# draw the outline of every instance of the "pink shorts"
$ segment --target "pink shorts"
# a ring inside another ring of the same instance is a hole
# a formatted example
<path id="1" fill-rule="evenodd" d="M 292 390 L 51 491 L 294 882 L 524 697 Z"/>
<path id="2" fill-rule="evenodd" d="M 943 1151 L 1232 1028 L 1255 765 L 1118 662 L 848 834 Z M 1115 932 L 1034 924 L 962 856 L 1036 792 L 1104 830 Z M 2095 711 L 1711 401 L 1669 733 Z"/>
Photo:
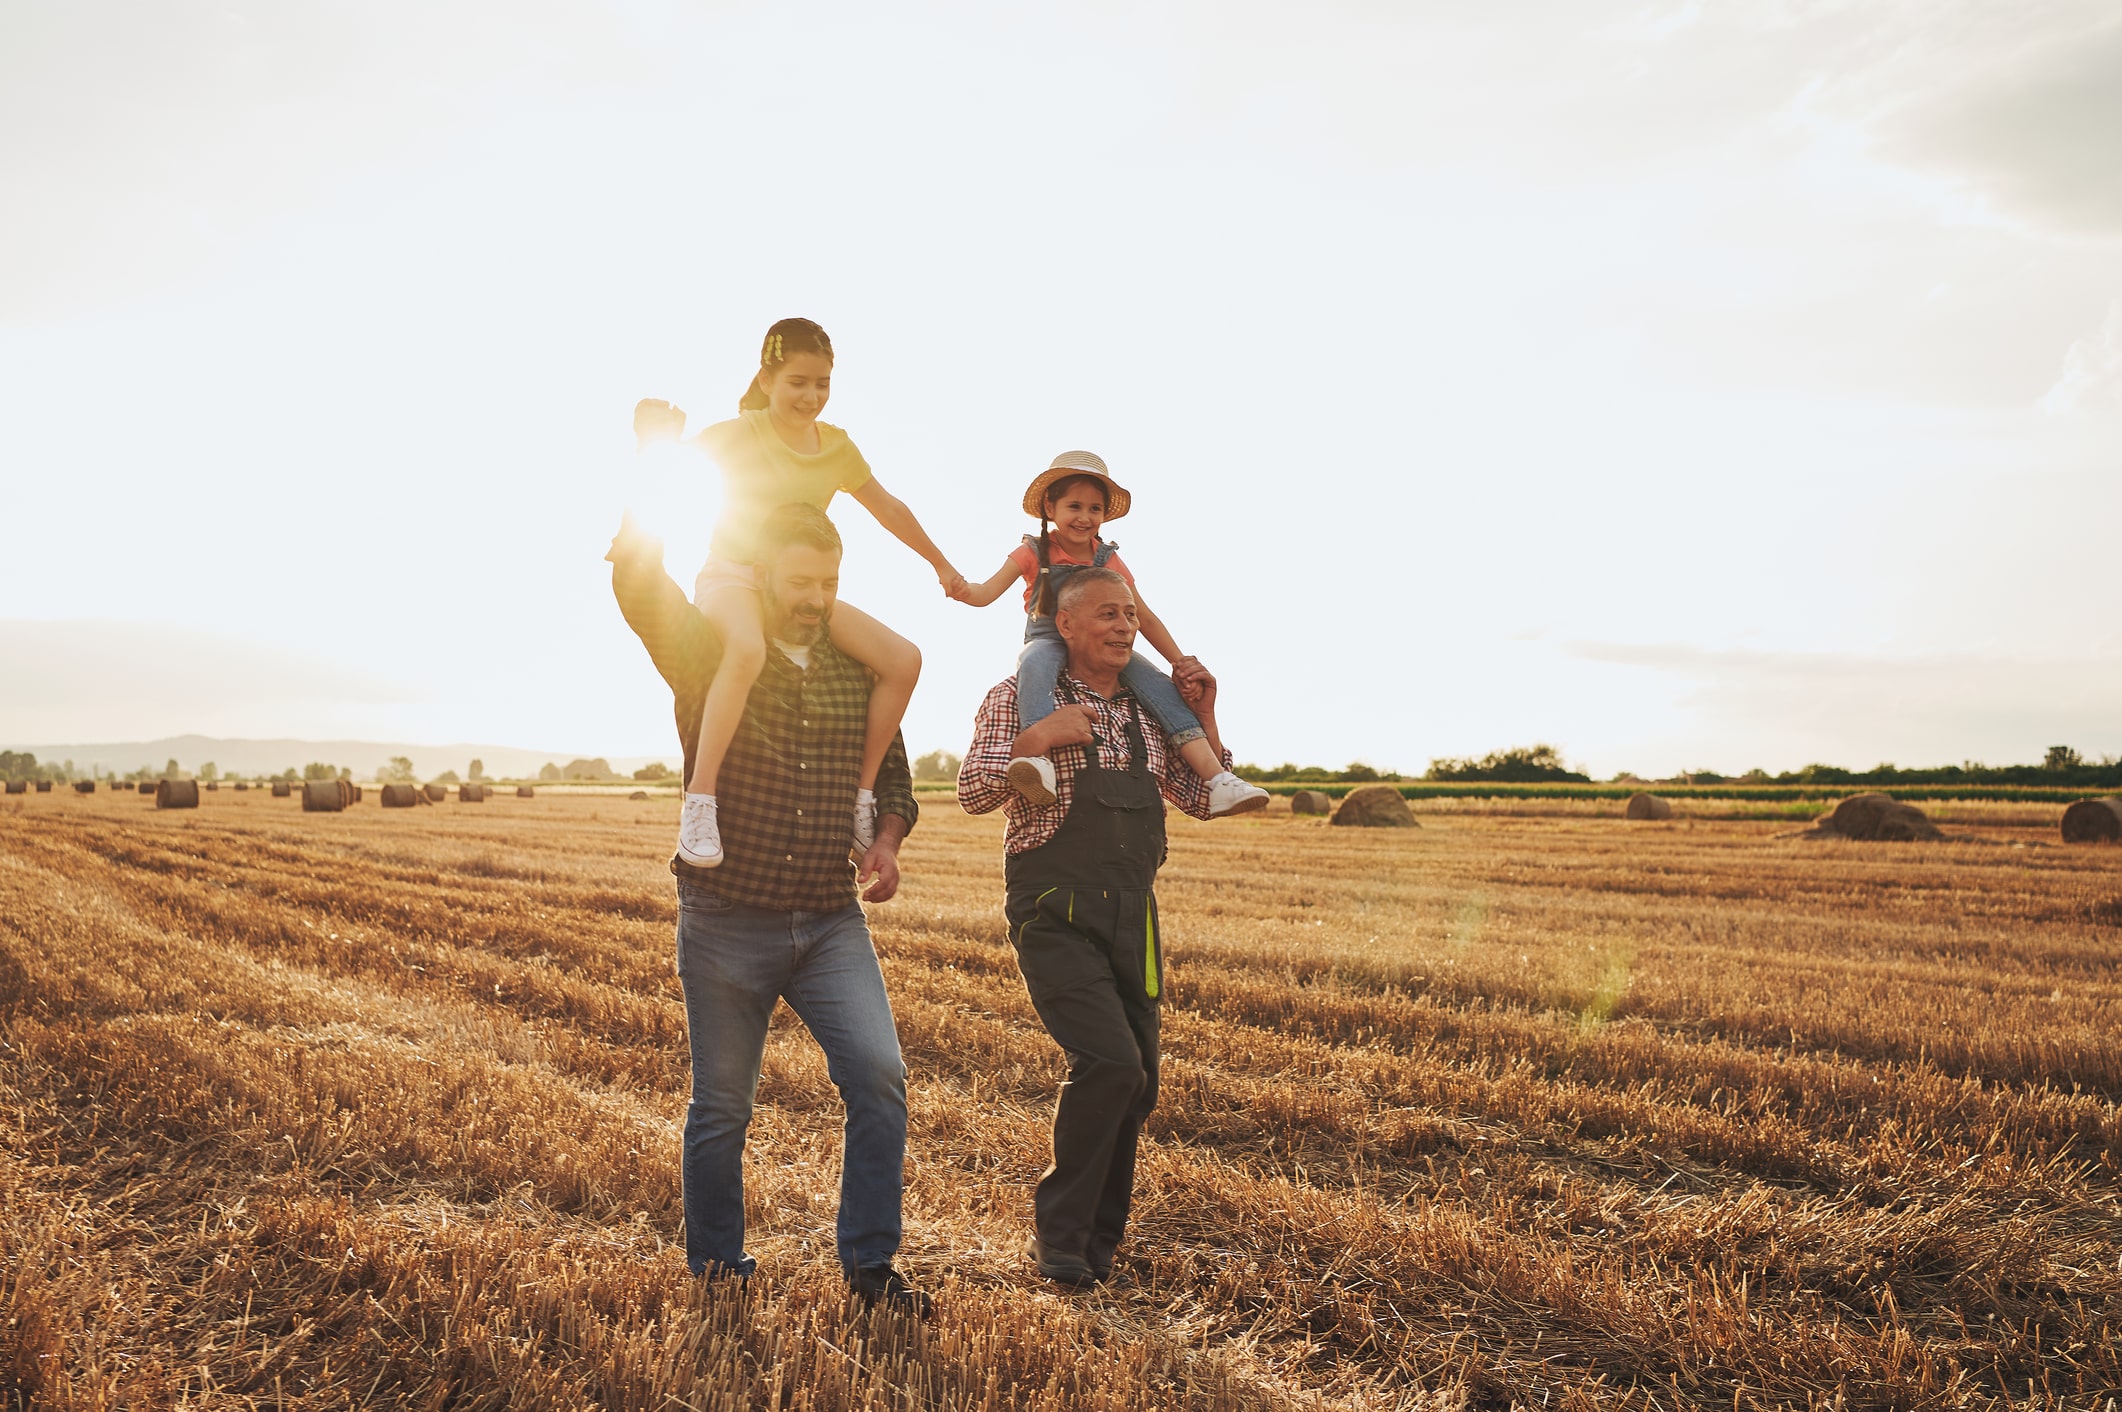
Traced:
<path id="1" fill-rule="evenodd" d="M 695 605 L 704 608 L 709 596 L 720 589 L 734 586 L 752 590 L 756 588 L 753 566 L 710 556 L 696 578 L 694 601 Z"/>

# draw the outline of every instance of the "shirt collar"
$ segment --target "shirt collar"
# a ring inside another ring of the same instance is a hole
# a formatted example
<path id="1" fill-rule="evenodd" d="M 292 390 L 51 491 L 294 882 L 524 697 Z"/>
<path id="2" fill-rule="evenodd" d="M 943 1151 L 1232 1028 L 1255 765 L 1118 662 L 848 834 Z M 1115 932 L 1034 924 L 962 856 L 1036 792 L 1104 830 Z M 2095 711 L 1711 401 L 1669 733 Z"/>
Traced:
<path id="1" fill-rule="evenodd" d="M 1070 671 L 1064 670 L 1063 675 L 1072 688 L 1098 700 L 1114 703 L 1133 698 L 1134 693 L 1124 680 L 1118 683 L 1116 691 L 1109 697 L 1102 694 L 1085 684 Z"/>

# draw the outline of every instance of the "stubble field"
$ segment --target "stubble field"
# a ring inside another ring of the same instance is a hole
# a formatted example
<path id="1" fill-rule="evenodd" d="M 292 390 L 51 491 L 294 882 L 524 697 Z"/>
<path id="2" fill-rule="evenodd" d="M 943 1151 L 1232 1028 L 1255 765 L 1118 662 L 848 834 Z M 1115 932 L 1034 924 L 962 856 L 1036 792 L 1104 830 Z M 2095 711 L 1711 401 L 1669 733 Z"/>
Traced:
<path id="1" fill-rule="evenodd" d="M 1074 1296 L 1039 1283 L 1020 1254 L 1061 1062 L 1026 1003 L 1000 924 L 999 826 L 935 799 L 906 851 L 902 897 L 871 912 L 911 1075 L 906 1270 L 941 1300 L 928 1326 L 850 1308 L 830 1248 L 840 1110 L 816 1049 L 783 1010 L 769 1046 L 748 1162 L 751 1245 L 766 1275 L 745 1292 L 698 1288 L 682 1265 L 676 1164 L 688 1066 L 672 956 L 671 803 L 569 798 L 305 816 L 292 801 L 223 792 L 182 813 L 127 795 L 9 798 L 0 828 L 0 1407 L 1248 1408 L 2105 1406 L 2122 1392 L 2122 849 L 2051 847 L 2054 820 L 2001 816 L 1937 845 L 1859 845 L 1778 838 L 1788 824 L 1428 811 L 1421 831 L 1343 831 L 1281 813 L 1204 827 L 1179 818 L 1160 896 L 1169 948 L 1166 1075 L 1118 1287 Z"/>

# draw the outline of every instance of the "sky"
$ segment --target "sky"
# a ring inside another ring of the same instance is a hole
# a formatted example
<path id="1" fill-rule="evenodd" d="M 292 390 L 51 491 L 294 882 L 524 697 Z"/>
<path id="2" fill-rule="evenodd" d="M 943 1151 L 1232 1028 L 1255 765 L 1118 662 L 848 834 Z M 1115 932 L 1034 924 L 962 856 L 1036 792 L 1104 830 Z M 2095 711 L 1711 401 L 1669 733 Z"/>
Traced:
<path id="1" fill-rule="evenodd" d="M 2051 744 L 2122 754 L 2122 624 L 2110 546 L 2122 508 L 2122 15 L 2109 3 L 1805 3 L 808 4 L 0 3 L 0 745 L 201 735 L 501 742 L 571 754 L 674 754 L 667 694 L 614 607 L 601 554 L 644 474 L 627 431 L 635 398 L 670 397 L 702 424 L 732 414 L 767 323 L 799 313 L 825 324 L 839 353 L 829 411 L 968 577 L 986 577 L 1026 530 L 1021 490 L 1058 450 L 1097 450 L 1136 503 L 1110 531 L 1176 639 L 1220 676 L 1223 734 L 1240 759 L 1399 768 L 1543 740 L 1593 773 L 2034 760 Z M 925 566 L 843 498 L 844 594 L 922 645 L 927 667 L 905 729 L 913 750 L 962 750 L 983 689 L 1012 670 L 1018 615 L 945 602 Z M 668 563 L 688 585 L 715 509 L 708 471 L 672 487 L 662 468 Z"/>

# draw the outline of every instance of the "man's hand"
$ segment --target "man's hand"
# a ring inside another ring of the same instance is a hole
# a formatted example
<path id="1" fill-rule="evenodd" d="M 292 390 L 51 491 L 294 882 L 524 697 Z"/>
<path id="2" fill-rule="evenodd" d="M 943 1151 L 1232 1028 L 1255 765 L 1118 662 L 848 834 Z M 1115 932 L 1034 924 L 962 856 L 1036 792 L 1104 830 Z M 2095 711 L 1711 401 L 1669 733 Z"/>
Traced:
<path id="1" fill-rule="evenodd" d="M 1187 655 L 1172 664 L 1172 677 L 1183 699 L 1198 710 L 1198 702 L 1203 691 L 1209 693 L 1212 701 L 1217 681 L 1196 656 Z"/>
<path id="2" fill-rule="evenodd" d="M 633 415 L 633 426 L 637 450 L 661 442 L 675 442 L 681 438 L 685 427 L 686 415 L 683 410 L 666 401 L 658 399 L 644 399 L 636 404 Z"/>
<path id="3" fill-rule="evenodd" d="M 907 831 L 906 820 L 895 814 L 884 814 L 878 819 L 876 840 L 862 858 L 858 867 L 858 887 L 862 887 L 861 900 L 880 904 L 889 901 L 897 894 L 901 879 L 897 858 L 898 851 Z"/>
<path id="4" fill-rule="evenodd" d="M 968 590 L 968 583 L 962 574 L 952 571 L 947 575 L 939 575 L 939 580 L 947 597 L 953 600 L 963 601 L 964 596 Z"/>
<path id="5" fill-rule="evenodd" d="M 1061 705 L 1042 720 L 1020 731 L 1012 746 L 1013 754 L 1020 757 L 1048 755 L 1054 747 L 1065 745 L 1092 745 L 1095 739 L 1094 730 L 1097 718 L 1092 708 L 1085 705 Z"/>

